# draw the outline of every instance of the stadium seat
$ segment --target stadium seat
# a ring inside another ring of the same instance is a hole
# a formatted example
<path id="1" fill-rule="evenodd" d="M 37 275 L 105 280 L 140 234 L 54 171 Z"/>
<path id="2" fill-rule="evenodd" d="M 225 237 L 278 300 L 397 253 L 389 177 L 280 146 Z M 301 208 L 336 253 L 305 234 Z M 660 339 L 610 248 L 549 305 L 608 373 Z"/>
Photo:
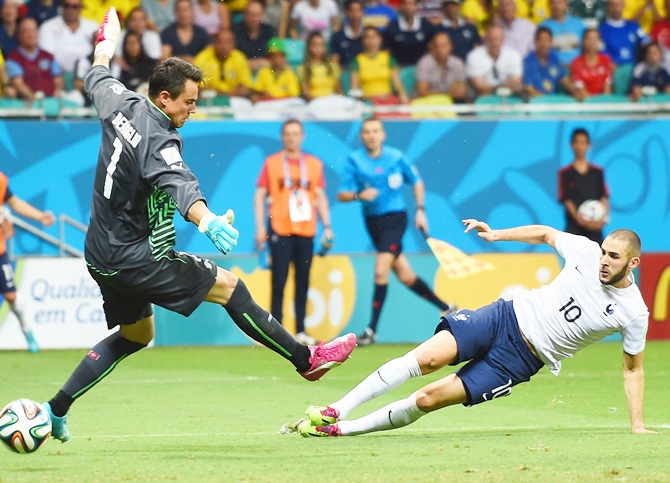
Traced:
<path id="1" fill-rule="evenodd" d="M 502 96 L 495 94 L 482 96 L 475 99 L 474 104 L 477 105 L 495 105 L 500 106 L 514 104 L 522 104 L 523 100 L 516 96 Z M 498 116 L 502 115 L 523 116 L 524 113 L 508 113 L 503 114 L 498 110 L 493 111 L 480 111 L 475 114 L 479 116 Z"/>
<path id="2" fill-rule="evenodd" d="M 408 66 L 400 69 L 400 75 L 401 81 L 409 97 L 412 97 L 415 89 L 415 82 L 416 84 L 415 74 L 416 66 Z"/>
<path id="3" fill-rule="evenodd" d="M 342 87 L 342 93 L 347 96 L 350 89 L 350 74 L 349 70 L 343 70 L 340 78 Z"/>
<path id="4" fill-rule="evenodd" d="M 435 95 L 431 95 L 415 99 L 411 101 L 411 106 L 438 106 L 453 105 L 453 100 L 449 95 L 443 94 L 439 94 Z M 456 113 L 442 110 L 432 111 L 423 110 L 419 111 L 412 111 L 411 117 L 415 119 L 428 118 L 453 118 L 457 117 Z"/>
<path id="5" fill-rule="evenodd" d="M 305 41 L 300 39 L 285 39 L 286 58 L 288 62 L 294 70 L 303 63 L 304 59 L 305 47 Z"/>
<path id="6" fill-rule="evenodd" d="M 613 74 L 613 93 L 620 95 L 625 95 L 629 92 L 630 85 L 632 78 L 633 64 L 626 64 L 616 68 Z"/>
<path id="7" fill-rule="evenodd" d="M 374 96 L 369 98 L 369 100 L 373 106 L 399 106 L 400 102 L 398 97 L 394 95 L 385 95 L 383 96 Z M 409 117 L 409 113 L 405 112 L 397 111 L 387 111 L 383 112 L 378 112 L 374 115 L 379 118 L 396 118 Z"/>

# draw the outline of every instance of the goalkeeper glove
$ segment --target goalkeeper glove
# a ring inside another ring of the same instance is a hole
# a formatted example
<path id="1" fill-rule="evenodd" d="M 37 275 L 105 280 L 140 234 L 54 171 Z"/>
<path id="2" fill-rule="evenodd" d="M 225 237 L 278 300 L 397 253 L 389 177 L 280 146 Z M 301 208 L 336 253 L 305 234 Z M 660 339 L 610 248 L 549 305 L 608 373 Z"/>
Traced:
<path id="1" fill-rule="evenodd" d="M 111 60 L 113 58 L 120 33 L 120 26 L 118 16 L 115 8 L 113 6 L 107 10 L 103 21 L 98 31 L 94 53 L 94 59 L 104 55 Z"/>
<path id="2" fill-rule="evenodd" d="M 227 255 L 237 243 L 239 232 L 231 225 L 232 217 L 232 212 L 230 209 L 227 216 L 217 216 L 212 213 L 206 214 L 201 220 L 198 228 L 201 233 L 205 233 L 219 251 Z"/>

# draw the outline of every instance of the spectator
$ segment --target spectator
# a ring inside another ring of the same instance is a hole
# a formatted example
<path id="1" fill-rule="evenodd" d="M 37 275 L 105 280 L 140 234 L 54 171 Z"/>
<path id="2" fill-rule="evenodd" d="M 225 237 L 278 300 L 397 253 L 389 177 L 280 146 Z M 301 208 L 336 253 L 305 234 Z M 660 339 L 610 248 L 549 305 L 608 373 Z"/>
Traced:
<path id="1" fill-rule="evenodd" d="M 39 29 L 39 49 L 49 52 L 56 60 L 63 71 L 72 72 L 77 59 L 90 54 L 93 50 L 90 40 L 93 34 L 97 32 L 99 26 L 96 22 L 80 17 L 82 6 L 82 0 L 64 0 L 62 4 L 62 14 L 44 22 Z"/>
<path id="2" fill-rule="evenodd" d="M 604 179 L 604 172 L 601 168 L 590 163 L 587 158 L 587 153 L 591 146 L 589 133 L 584 128 L 575 128 L 571 136 L 571 147 L 574 153 L 574 158 L 571 164 L 561 169 L 558 176 L 559 180 L 558 199 L 564 205 L 566 221 L 566 232 L 584 236 L 600 244 L 603 239 L 602 229 L 607 222 L 609 209 L 609 192 Z M 598 200 L 604 205 L 606 216 L 600 221 L 585 220 L 578 212 L 579 206 L 587 200 Z"/>
<path id="3" fill-rule="evenodd" d="M 481 38 L 477 29 L 475 26 L 465 21 L 461 16 L 461 8 L 462 0 L 443 0 L 442 6 L 445 18 L 437 30 L 446 32 L 450 37 L 452 43 L 454 55 L 465 61 L 467 55 L 472 49 L 481 44 Z"/>
<path id="4" fill-rule="evenodd" d="M 125 36 L 122 45 L 122 55 L 124 67 L 121 72 L 119 79 L 126 88 L 132 91 L 141 93 L 143 88 L 148 85 L 149 78 L 154 68 L 158 63 L 158 59 L 151 58 L 145 51 L 142 42 L 141 36 L 133 31 L 128 31 Z"/>
<path id="5" fill-rule="evenodd" d="M 0 97 L 11 98 L 15 98 L 17 95 L 16 89 L 11 85 L 9 77 L 7 73 L 4 56 L 0 50 Z"/>
<path id="6" fill-rule="evenodd" d="M 140 0 L 86 0 L 83 4 L 83 8 L 81 13 L 81 17 L 95 22 L 99 24 L 103 21 L 106 13 L 110 7 L 115 7 L 120 21 L 126 20 L 131 11 L 138 6 Z"/>
<path id="7" fill-rule="evenodd" d="M 551 17 L 539 24 L 550 29 L 553 36 L 553 46 L 561 62 L 564 66 L 568 66 L 579 54 L 580 50 L 580 44 L 585 28 L 581 19 L 568 15 L 568 7 L 567 0 L 550 0 L 550 4 Z"/>
<path id="8" fill-rule="evenodd" d="M 264 12 L 263 23 L 268 26 L 272 27 L 275 32 L 278 32 L 279 27 L 281 23 L 282 13 L 283 8 L 282 4 L 286 3 L 281 0 L 267 0 L 261 2 L 264 8 Z"/>
<path id="9" fill-rule="evenodd" d="M 194 23 L 205 29 L 209 35 L 214 35 L 222 29 L 230 30 L 231 26 L 230 14 L 226 3 L 222 1 L 208 0 L 193 0 L 193 15 Z"/>
<path id="10" fill-rule="evenodd" d="M 606 13 L 606 0 L 589 0 L 585 1 L 579 0 L 569 0 L 569 14 L 582 20 L 585 27 L 590 28 L 595 28 L 605 19 Z"/>
<path id="11" fill-rule="evenodd" d="M 462 14 L 466 21 L 474 25 L 480 34 L 484 34 L 487 26 L 493 17 L 493 2 L 490 0 L 463 0 Z"/>
<path id="12" fill-rule="evenodd" d="M 26 4 L 26 16 L 33 18 L 38 22 L 38 26 L 41 26 L 45 21 L 53 18 L 59 16 L 59 10 L 61 7 L 61 0 L 29 0 Z"/>
<path id="13" fill-rule="evenodd" d="M 293 299 L 296 327 L 296 341 L 303 343 L 316 344 L 316 340 L 305 332 L 305 320 L 310 271 L 313 255 L 314 238 L 317 231 L 317 214 L 324 227 L 324 239 L 333 238 L 328 200 L 325 193 L 325 180 L 322 161 L 302 151 L 301 146 L 304 139 L 304 128 L 297 119 L 284 122 L 281 129 L 283 150 L 266 158 L 258 178 L 254 202 L 256 229 L 255 241 L 258 250 L 265 250 L 268 243 L 272 262 L 271 267 L 272 293 L 271 312 L 279 321 L 283 322 L 284 291 L 291 262 L 294 268 L 295 294 Z"/>
<path id="14" fill-rule="evenodd" d="M 338 31 L 334 33 L 330 40 L 331 58 L 333 61 L 338 62 L 343 69 L 347 69 L 352 60 L 363 51 L 362 39 L 363 35 L 363 5 L 362 0 L 347 0 L 345 4 L 345 21 L 343 27 Z"/>
<path id="15" fill-rule="evenodd" d="M 427 19 L 419 17 L 417 14 L 418 9 L 417 0 L 401 0 L 398 18 L 388 24 L 384 32 L 384 44 L 385 48 L 389 49 L 391 54 L 396 60 L 401 67 L 416 65 L 417 61 L 427 52 L 428 44 L 433 35 L 434 29 L 433 25 Z"/>
<path id="16" fill-rule="evenodd" d="M 148 28 L 156 32 L 160 32 L 175 22 L 174 9 L 176 0 L 141 0 L 140 6 L 147 13 L 147 18 Z"/>
<path id="17" fill-rule="evenodd" d="M 416 70 L 416 90 L 418 97 L 441 94 L 450 96 L 455 101 L 465 101 L 467 94 L 465 68 L 462 60 L 452 54 L 452 46 L 450 37 L 444 32 L 439 32 L 434 35 L 429 45 L 429 53 L 424 55 L 418 62 Z"/>
<path id="18" fill-rule="evenodd" d="M 363 42 L 364 51 L 356 57 L 351 65 L 351 88 L 354 92 L 360 89 L 363 97 L 370 99 L 393 96 L 394 89 L 400 103 L 409 103 L 409 98 L 400 79 L 399 68 L 396 61 L 388 51 L 382 50 L 382 34 L 374 27 L 366 27 L 364 31 Z"/>
<path id="19" fill-rule="evenodd" d="M 289 37 L 296 39 L 306 39 L 309 32 L 316 31 L 320 32 L 328 42 L 333 32 L 339 29 L 339 9 L 337 3 L 333 0 L 299 0 L 294 5 L 290 15 Z"/>
<path id="20" fill-rule="evenodd" d="M 614 69 L 613 63 L 608 55 L 599 51 L 601 43 L 600 35 L 598 29 L 586 29 L 582 39 L 582 52 L 572 63 L 570 68 L 573 90 L 573 94 L 577 100 L 582 101 L 587 97 L 592 95 L 609 94 L 612 92 L 612 76 Z"/>
<path id="21" fill-rule="evenodd" d="M 321 97 L 342 93 L 342 87 L 340 81 L 341 72 L 338 64 L 332 60 L 327 58 L 325 41 L 322 35 L 318 32 L 313 32 L 308 35 L 304 63 L 298 67 L 298 76 L 304 98 L 308 101 Z"/>
<path id="22" fill-rule="evenodd" d="M 150 29 L 147 14 L 142 7 L 137 7 L 130 12 L 126 18 L 125 27 L 120 34 L 119 41 L 115 55 L 121 60 L 119 64 L 123 65 L 122 45 L 126 32 L 133 32 L 139 35 L 142 40 L 143 49 L 151 59 L 160 59 L 162 55 L 162 43 L 160 34 Z"/>
<path id="23" fill-rule="evenodd" d="M 206 87 L 228 96 L 247 96 L 252 85 L 251 72 L 248 62 L 243 53 L 235 49 L 235 38 L 231 31 L 220 31 L 214 38 L 213 44 L 205 49 L 196 56 L 193 63 L 203 71 Z"/>
<path id="24" fill-rule="evenodd" d="M 201 52 L 211 44 L 212 37 L 201 27 L 193 22 L 193 8 L 190 0 L 177 0 L 175 4 L 175 22 L 163 30 L 160 36 L 160 40 L 162 44 L 162 59 L 166 59 L 172 56 L 178 57 L 189 62 L 193 62 L 193 59 Z"/>
<path id="25" fill-rule="evenodd" d="M 536 26 L 531 21 L 517 16 L 517 8 L 515 0 L 500 0 L 498 10 L 499 17 L 497 22 L 502 26 L 504 33 L 505 41 L 504 45 L 518 52 L 523 58 L 533 50 L 533 43 Z"/>
<path id="26" fill-rule="evenodd" d="M 666 13 L 664 17 L 656 22 L 655 22 L 651 31 L 652 40 L 658 43 L 662 53 L 664 67 L 670 71 L 670 0 L 666 0 Z"/>
<path id="27" fill-rule="evenodd" d="M 374 27 L 382 31 L 384 30 L 389 23 L 397 19 L 397 14 L 395 9 L 379 0 L 364 0 L 364 10 L 363 23 L 364 27 Z"/>
<path id="28" fill-rule="evenodd" d="M 572 87 L 567 72 L 552 48 L 553 40 L 551 30 L 546 27 L 539 27 L 535 33 L 535 51 L 529 53 L 524 60 L 523 69 L 523 86 L 524 94 L 528 97 L 535 97 L 540 95 L 557 93 L 561 88 L 566 92 L 571 93 Z"/>
<path id="29" fill-rule="evenodd" d="M 261 68 L 269 65 L 267 54 L 267 46 L 269 41 L 278 34 L 274 28 L 264 22 L 264 6 L 262 1 L 258 0 L 251 0 L 245 7 L 244 13 L 242 21 L 234 25 L 232 30 L 235 36 L 237 48 L 246 56 L 249 61 L 252 71 L 256 72 Z"/>
<path id="30" fill-rule="evenodd" d="M 624 20 L 622 16 L 624 5 L 624 0 L 607 0 L 607 18 L 601 23 L 599 28 L 601 38 L 605 46 L 604 50 L 609 56 L 614 64 L 619 65 L 630 64 L 636 62 L 639 48 L 652 40 L 636 21 L 628 20 Z"/>
<path id="31" fill-rule="evenodd" d="M 18 40 L 17 35 L 18 29 L 19 7 L 17 3 L 13 0 L 5 0 L 1 7 L 0 14 L 0 50 L 4 55 L 8 55 L 12 51 L 18 46 Z"/>
<path id="32" fill-rule="evenodd" d="M 658 93 L 670 94 L 670 73 L 662 64 L 662 54 L 659 46 L 654 41 L 643 47 L 643 60 L 635 66 L 632 76 L 631 87 L 631 98 L 634 102 L 638 100 L 643 96 L 642 88 L 647 86 L 654 87 Z"/>
<path id="33" fill-rule="evenodd" d="M 38 26 L 36 21 L 28 16 L 20 21 L 18 34 L 19 45 L 7 58 L 6 66 L 11 85 L 16 90 L 19 97 L 28 102 L 36 101 L 36 93 L 41 92 L 46 96 L 52 97 L 60 95 L 63 89 L 63 82 L 62 71 L 58 63 L 50 53 L 38 47 Z"/>
<path id="34" fill-rule="evenodd" d="M 261 69 L 258 73 L 253 88 L 252 100 L 256 102 L 260 100 L 283 99 L 300 96 L 300 85 L 296 75 L 289 66 L 286 59 L 285 48 L 283 39 L 277 38 L 273 38 L 268 45 L 268 53 L 269 65 Z"/>
<path id="35" fill-rule="evenodd" d="M 645 32 L 651 33 L 654 23 L 663 18 L 667 12 L 665 3 L 665 0 L 626 0 L 623 12 L 623 18 L 633 20 L 639 23 Z"/>
<path id="36" fill-rule="evenodd" d="M 522 85 L 522 67 L 523 61 L 519 53 L 504 45 L 504 33 L 501 26 L 494 24 L 487 28 L 484 39 L 484 45 L 475 48 L 468 55 L 466 61 L 466 75 L 477 96 L 494 94 L 499 87 L 505 87 L 510 88 L 514 94 L 520 93 Z"/>
<path id="37" fill-rule="evenodd" d="M 417 15 L 421 18 L 425 18 L 435 27 L 440 25 L 444 19 L 444 16 L 442 6 L 442 0 L 418 0 L 418 8 Z"/>

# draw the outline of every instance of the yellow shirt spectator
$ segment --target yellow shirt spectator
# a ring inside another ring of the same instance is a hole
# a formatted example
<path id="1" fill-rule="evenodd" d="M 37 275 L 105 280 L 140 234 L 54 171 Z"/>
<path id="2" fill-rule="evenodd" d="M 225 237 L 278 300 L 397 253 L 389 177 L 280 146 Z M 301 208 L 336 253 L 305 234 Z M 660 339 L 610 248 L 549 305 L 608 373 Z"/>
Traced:
<path id="1" fill-rule="evenodd" d="M 395 59 L 386 51 L 382 51 L 371 57 L 364 53 L 359 54 L 351 63 L 351 70 L 358 72 L 360 83 L 360 87 L 365 97 L 388 95 L 392 94 L 391 72 L 397 65 Z"/>
<path id="2" fill-rule="evenodd" d="M 85 0 L 83 3 L 83 9 L 81 13 L 81 17 L 89 19 L 101 24 L 107 11 L 110 7 L 114 6 L 121 17 L 121 22 L 125 22 L 126 19 L 131 10 L 140 6 L 140 0 Z"/>
<path id="3" fill-rule="evenodd" d="M 296 97 L 300 96 L 300 88 L 297 75 L 288 67 L 284 68 L 277 76 L 269 65 L 259 70 L 253 90 L 265 96 L 277 99 L 281 98 Z"/>
<path id="4" fill-rule="evenodd" d="M 309 79 L 307 79 L 308 70 L 305 64 L 298 66 L 298 76 L 302 84 L 307 84 L 309 88 L 309 93 L 312 98 L 316 98 L 336 94 L 337 87 L 341 72 L 337 63 L 328 62 L 330 64 L 322 63 L 311 63 L 309 73 Z"/>
<path id="5" fill-rule="evenodd" d="M 623 12 L 623 18 L 628 19 L 635 20 L 635 17 L 642 8 L 647 4 L 647 0 L 626 0 Z M 644 30 L 649 34 L 656 19 L 651 8 L 647 7 L 637 21 Z M 664 18 L 666 14 L 665 4 L 665 0 L 653 0 L 654 5 L 659 12 L 660 18 Z"/>
<path id="6" fill-rule="evenodd" d="M 210 46 L 205 49 L 196 56 L 193 63 L 195 65 L 203 70 L 205 83 L 206 87 L 217 91 L 224 94 L 231 94 L 237 87 L 241 86 L 251 88 L 252 85 L 251 72 L 247 58 L 241 51 L 235 49 L 231 52 L 223 63 L 215 55 L 214 47 Z"/>

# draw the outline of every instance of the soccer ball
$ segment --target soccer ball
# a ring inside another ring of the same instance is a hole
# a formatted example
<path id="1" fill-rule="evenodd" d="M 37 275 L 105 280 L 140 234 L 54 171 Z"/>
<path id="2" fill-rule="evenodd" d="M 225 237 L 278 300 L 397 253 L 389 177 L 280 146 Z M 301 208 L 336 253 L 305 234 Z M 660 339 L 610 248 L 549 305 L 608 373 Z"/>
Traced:
<path id="1" fill-rule="evenodd" d="M 602 221 L 605 217 L 606 214 L 604 205 L 598 200 L 591 199 L 586 201 L 579 206 L 578 210 L 578 214 L 583 218 L 588 221 Z"/>
<path id="2" fill-rule="evenodd" d="M 11 402 L 0 411 L 0 440 L 9 449 L 17 453 L 33 453 L 47 441 L 51 433 L 52 427 L 51 419 L 49 414 L 42 404 L 36 402 L 26 398 L 22 398 Z"/>

